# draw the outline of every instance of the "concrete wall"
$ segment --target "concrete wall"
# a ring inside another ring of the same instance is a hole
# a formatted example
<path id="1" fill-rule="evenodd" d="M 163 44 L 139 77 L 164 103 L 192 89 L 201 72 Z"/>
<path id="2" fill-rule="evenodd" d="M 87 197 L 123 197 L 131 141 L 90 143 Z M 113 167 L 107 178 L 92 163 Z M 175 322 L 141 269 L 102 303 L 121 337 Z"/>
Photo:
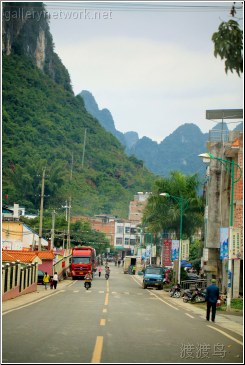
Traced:
<path id="1" fill-rule="evenodd" d="M 207 189 L 207 227 L 206 232 L 205 247 L 208 251 L 208 258 L 204 263 L 203 268 L 207 275 L 207 278 L 216 277 L 221 282 L 222 291 L 226 291 L 227 283 L 228 260 L 221 261 L 219 256 L 220 252 L 220 227 L 230 227 L 230 208 L 231 182 L 230 165 L 214 159 L 210 161 L 209 178 Z M 243 135 L 240 136 L 239 148 L 234 149 L 232 144 L 233 140 L 229 139 L 228 143 L 218 142 L 208 142 L 207 146 L 210 153 L 216 157 L 226 160 L 231 159 L 242 167 L 243 165 L 243 143 L 242 139 Z M 241 228 L 241 232 L 243 232 L 243 180 L 242 178 L 234 184 L 234 195 L 233 226 Z M 237 298 L 242 287 L 241 282 L 242 278 L 241 271 L 242 260 L 233 260 L 232 264 L 233 272 L 232 297 Z M 239 168 L 235 168 L 235 181 L 240 175 Z M 243 233 L 241 239 L 243 248 Z"/>
<path id="2" fill-rule="evenodd" d="M 38 264 L 36 263 L 30 264 L 22 268 L 19 263 L 7 263 L 2 266 L 2 301 L 8 300 L 24 294 L 26 294 L 37 290 L 37 286 Z"/>

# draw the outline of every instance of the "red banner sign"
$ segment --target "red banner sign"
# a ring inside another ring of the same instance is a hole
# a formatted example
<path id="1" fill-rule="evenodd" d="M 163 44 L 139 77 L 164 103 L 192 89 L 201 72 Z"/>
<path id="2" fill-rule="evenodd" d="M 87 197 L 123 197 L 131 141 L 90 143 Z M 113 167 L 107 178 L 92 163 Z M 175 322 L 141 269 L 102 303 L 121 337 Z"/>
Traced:
<path id="1" fill-rule="evenodd" d="M 171 256 L 172 240 L 170 239 L 165 239 L 163 242 L 163 257 L 162 262 L 163 266 L 171 266 L 172 264 L 171 260 Z"/>

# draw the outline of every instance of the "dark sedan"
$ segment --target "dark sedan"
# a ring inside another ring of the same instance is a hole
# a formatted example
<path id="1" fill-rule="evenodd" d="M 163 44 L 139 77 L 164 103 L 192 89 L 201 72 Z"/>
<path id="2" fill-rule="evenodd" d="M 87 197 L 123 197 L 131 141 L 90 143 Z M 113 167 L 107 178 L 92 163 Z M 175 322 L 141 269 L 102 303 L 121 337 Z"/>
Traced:
<path id="1" fill-rule="evenodd" d="M 43 278 L 45 273 L 43 272 L 45 271 L 39 270 L 38 271 L 38 279 L 37 283 L 39 284 L 43 284 Z"/>

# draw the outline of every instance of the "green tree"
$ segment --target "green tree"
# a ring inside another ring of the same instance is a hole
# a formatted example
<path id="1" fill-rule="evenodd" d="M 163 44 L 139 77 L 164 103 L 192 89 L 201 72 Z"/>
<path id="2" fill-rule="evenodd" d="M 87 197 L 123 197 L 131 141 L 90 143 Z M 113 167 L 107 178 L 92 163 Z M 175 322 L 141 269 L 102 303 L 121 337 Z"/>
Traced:
<path id="1" fill-rule="evenodd" d="M 234 69 L 239 76 L 243 71 L 243 32 L 240 28 L 238 23 L 232 19 L 227 22 L 222 22 L 219 27 L 217 32 L 213 33 L 212 40 L 214 43 L 214 54 L 216 58 L 218 54 L 222 59 L 225 59 L 225 72 L 227 73 L 229 69 L 232 73 Z"/>
<path id="2" fill-rule="evenodd" d="M 193 268 L 197 270 L 197 273 L 199 273 L 201 266 L 201 259 L 203 247 L 203 243 L 197 240 L 196 240 L 192 242 L 191 242 L 190 246 L 189 255 L 189 260 L 192 264 Z"/>
<path id="3" fill-rule="evenodd" d="M 86 221 L 78 221 L 72 224 L 71 225 L 71 240 L 72 246 L 74 246 L 78 244 L 86 246 L 91 246 L 95 248 L 96 250 L 96 255 L 101 254 L 106 252 L 106 248 L 110 247 L 109 241 L 108 239 L 103 232 L 100 232 L 92 229 L 91 224 L 90 222 Z"/>
<path id="4" fill-rule="evenodd" d="M 176 232 L 179 236 L 180 224 L 180 208 L 178 203 L 175 199 L 161 197 L 160 194 L 164 192 L 177 197 L 181 197 L 186 201 L 188 201 L 188 206 L 183 211 L 183 225 L 182 229 L 183 237 L 191 238 L 191 237 L 195 232 L 197 228 L 202 227 L 203 223 L 203 201 L 198 195 L 197 191 L 198 189 L 199 183 L 197 175 L 186 176 L 179 172 L 177 171 L 171 173 L 169 178 L 160 179 L 155 183 L 152 196 L 149 199 L 143 215 L 143 224 L 148 227 L 149 232 L 160 233 L 166 230 Z"/>

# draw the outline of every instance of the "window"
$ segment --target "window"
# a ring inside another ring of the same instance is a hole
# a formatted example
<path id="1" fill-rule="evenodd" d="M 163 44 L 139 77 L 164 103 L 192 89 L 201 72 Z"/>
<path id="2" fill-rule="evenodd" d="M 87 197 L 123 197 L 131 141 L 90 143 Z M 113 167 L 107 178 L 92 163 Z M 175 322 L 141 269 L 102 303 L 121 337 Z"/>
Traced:
<path id="1" fill-rule="evenodd" d="M 125 238 L 124 243 L 126 244 L 124 245 L 129 245 L 130 243 L 130 239 L 129 238 Z"/>
<path id="2" fill-rule="evenodd" d="M 125 234 L 130 234 L 130 226 L 126 227 L 125 228 Z"/>
<path id="3" fill-rule="evenodd" d="M 123 227 L 121 226 L 117 226 L 117 234 L 122 234 L 123 232 Z"/>
<path id="4" fill-rule="evenodd" d="M 88 257 L 73 257 L 72 259 L 72 263 L 77 264 L 88 264 L 90 262 L 90 258 Z"/>
<path id="5" fill-rule="evenodd" d="M 118 237 L 116 239 L 116 245 L 122 245 L 122 238 Z"/>

